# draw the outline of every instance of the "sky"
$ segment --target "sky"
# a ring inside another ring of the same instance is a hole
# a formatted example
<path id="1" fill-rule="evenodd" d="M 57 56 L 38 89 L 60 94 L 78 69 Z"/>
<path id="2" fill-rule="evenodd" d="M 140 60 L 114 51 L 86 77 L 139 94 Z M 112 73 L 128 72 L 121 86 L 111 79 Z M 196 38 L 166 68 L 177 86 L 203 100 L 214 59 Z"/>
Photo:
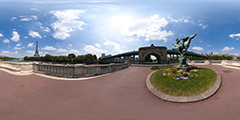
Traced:
<path id="1" fill-rule="evenodd" d="M 100 1 L 92 0 L 6 0 L 0 0 L 0 55 L 21 58 L 25 56 L 33 56 L 35 52 L 36 41 L 38 41 L 39 50 L 41 57 L 46 54 L 55 55 L 67 55 L 71 53 L 78 55 L 89 54 L 95 54 L 99 57 L 103 53 L 112 55 L 137 50 L 141 47 L 149 46 L 153 44 L 156 46 L 166 46 L 168 50 L 174 48 L 173 44 L 177 38 L 187 37 L 196 33 L 197 35 L 192 41 L 188 51 L 200 53 L 208 53 L 212 52 L 216 54 L 220 53 L 229 54 L 240 55 L 240 13 L 240 1 L 234 0 L 198 0 L 194 1 L 186 0 L 136 0 L 102 0 Z"/>

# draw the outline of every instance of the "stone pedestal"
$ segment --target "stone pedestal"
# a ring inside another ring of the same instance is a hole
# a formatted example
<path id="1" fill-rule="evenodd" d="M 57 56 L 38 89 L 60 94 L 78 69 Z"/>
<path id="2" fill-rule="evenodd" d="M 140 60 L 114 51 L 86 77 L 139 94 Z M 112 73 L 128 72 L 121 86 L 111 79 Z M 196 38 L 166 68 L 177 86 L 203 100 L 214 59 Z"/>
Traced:
<path id="1" fill-rule="evenodd" d="M 193 69 L 193 66 L 190 65 L 186 67 L 180 67 L 176 66 L 176 67 L 179 71 L 180 69 L 184 71 L 188 72 Z"/>

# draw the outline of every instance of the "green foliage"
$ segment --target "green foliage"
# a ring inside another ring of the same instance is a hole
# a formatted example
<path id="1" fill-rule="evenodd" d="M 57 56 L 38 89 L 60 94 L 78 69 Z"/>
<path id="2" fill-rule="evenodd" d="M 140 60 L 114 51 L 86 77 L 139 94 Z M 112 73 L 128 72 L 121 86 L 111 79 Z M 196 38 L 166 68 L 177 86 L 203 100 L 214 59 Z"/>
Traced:
<path id="1" fill-rule="evenodd" d="M 178 58 L 176 57 L 174 58 L 169 58 L 169 61 L 178 61 Z"/>
<path id="2" fill-rule="evenodd" d="M 5 60 L 3 61 L 8 60 L 12 60 L 17 58 L 3 56 L 4 57 L 0 57 L 0 59 Z"/>
<path id="3" fill-rule="evenodd" d="M 204 58 L 200 57 L 188 56 L 187 59 L 192 60 L 204 60 L 202 59 Z"/>
<path id="4" fill-rule="evenodd" d="M 164 77 L 163 72 L 164 71 L 160 70 L 152 74 L 150 80 L 153 86 L 160 91 L 167 94 L 177 96 L 188 96 L 197 95 L 202 93 L 209 89 L 213 86 L 216 81 L 217 77 L 217 75 L 213 70 L 206 68 L 197 68 L 196 71 L 191 72 L 191 74 L 198 74 L 198 76 L 192 79 L 186 79 L 182 80 L 174 79 L 170 76 L 165 75 Z"/>
<path id="5" fill-rule="evenodd" d="M 231 60 L 234 58 L 232 56 L 220 55 L 214 55 L 210 56 L 206 56 L 213 60 Z M 205 60 L 201 57 L 187 56 L 187 59 L 192 60 Z M 178 58 L 176 57 L 174 58 L 169 58 L 169 61 L 178 61 Z"/>
<path id="6" fill-rule="evenodd" d="M 78 55 L 74 60 L 74 62 L 79 63 L 92 63 L 96 61 L 97 59 L 96 55 L 88 54 L 84 55 Z"/>
<path id="7" fill-rule="evenodd" d="M 230 60 L 234 58 L 232 56 L 218 55 L 213 55 L 209 57 L 213 60 Z"/>
<path id="8" fill-rule="evenodd" d="M 154 66 L 150 69 L 152 70 L 156 70 L 161 68 L 157 66 Z"/>
<path id="9" fill-rule="evenodd" d="M 40 57 L 30 57 L 26 56 L 25 55 L 24 60 L 29 61 L 42 61 L 47 62 L 62 63 L 85 63 L 89 64 L 94 63 L 98 60 L 97 59 L 96 55 L 89 54 L 83 55 L 78 55 L 76 58 L 76 55 L 72 54 L 67 55 L 69 56 L 52 56 L 48 54 L 44 55 L 46 56 Z"/>
<path id="10" fill-rule="evenodd" d="M 152 62 L 154 60 L 152 60 L 150 55 L 149 55 L 145 57 L 145 61 L 148 62 Z"/>

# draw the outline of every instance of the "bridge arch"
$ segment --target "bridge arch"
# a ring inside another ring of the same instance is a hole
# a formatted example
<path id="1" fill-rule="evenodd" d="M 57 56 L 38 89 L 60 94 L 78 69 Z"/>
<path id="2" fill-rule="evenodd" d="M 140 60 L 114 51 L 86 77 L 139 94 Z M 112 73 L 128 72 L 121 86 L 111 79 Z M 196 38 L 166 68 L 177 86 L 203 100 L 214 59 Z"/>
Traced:
<path id="1" fill-rule="evenodd" d="M 153 44 L 149 47 L 143 47 L 139 48 L 139 61 L 140 63 L 144 63 L 147 56 L 152 55 L 154 55 L 157 59 L 159 64 L 160 63 L 167 63 L 167 48 L 165 47 L 155 47 Z"/>
<path id="2" fill-rule="evenodd" d="M 162 56 L 157 53 L 148 53 L 150 54 L 146 54 L 143 59 L 146 61 L 144 62 L 150 62 L 146 60 L 148 59 L 147 58 L 152 56 L 156 57 L 157 61 L 157 63 L 161 63 L 160 62 L 162 58 L 160 57 Z"/>

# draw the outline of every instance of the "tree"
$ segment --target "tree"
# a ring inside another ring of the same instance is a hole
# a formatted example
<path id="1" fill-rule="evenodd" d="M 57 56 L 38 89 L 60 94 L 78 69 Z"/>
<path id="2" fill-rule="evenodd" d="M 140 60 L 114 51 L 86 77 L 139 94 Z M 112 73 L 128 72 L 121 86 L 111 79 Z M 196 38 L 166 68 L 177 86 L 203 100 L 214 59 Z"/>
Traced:
<path id="1" fill-rule="evenodd" d="M 26 56 L 25 55 L 24 60 L 39 61 L 51 62 L 62 63 L 85 63 L 89 64 L 94 63 L 97 61 L 97 56 L 95 55 L 90 54 L 82 55 L 78 55 L 77 58 L 75 54 L 70 54 L 67 56 L 52 56 L 48 54 L 47 54 L 43 57 L 30 57 Z"/>
<path id="2" fill-rule="evenodd" d="M 148 55 L 145 57 L 145 61 L 148 62 L 152 62 L 151 56 L 149 55 Z"/>

